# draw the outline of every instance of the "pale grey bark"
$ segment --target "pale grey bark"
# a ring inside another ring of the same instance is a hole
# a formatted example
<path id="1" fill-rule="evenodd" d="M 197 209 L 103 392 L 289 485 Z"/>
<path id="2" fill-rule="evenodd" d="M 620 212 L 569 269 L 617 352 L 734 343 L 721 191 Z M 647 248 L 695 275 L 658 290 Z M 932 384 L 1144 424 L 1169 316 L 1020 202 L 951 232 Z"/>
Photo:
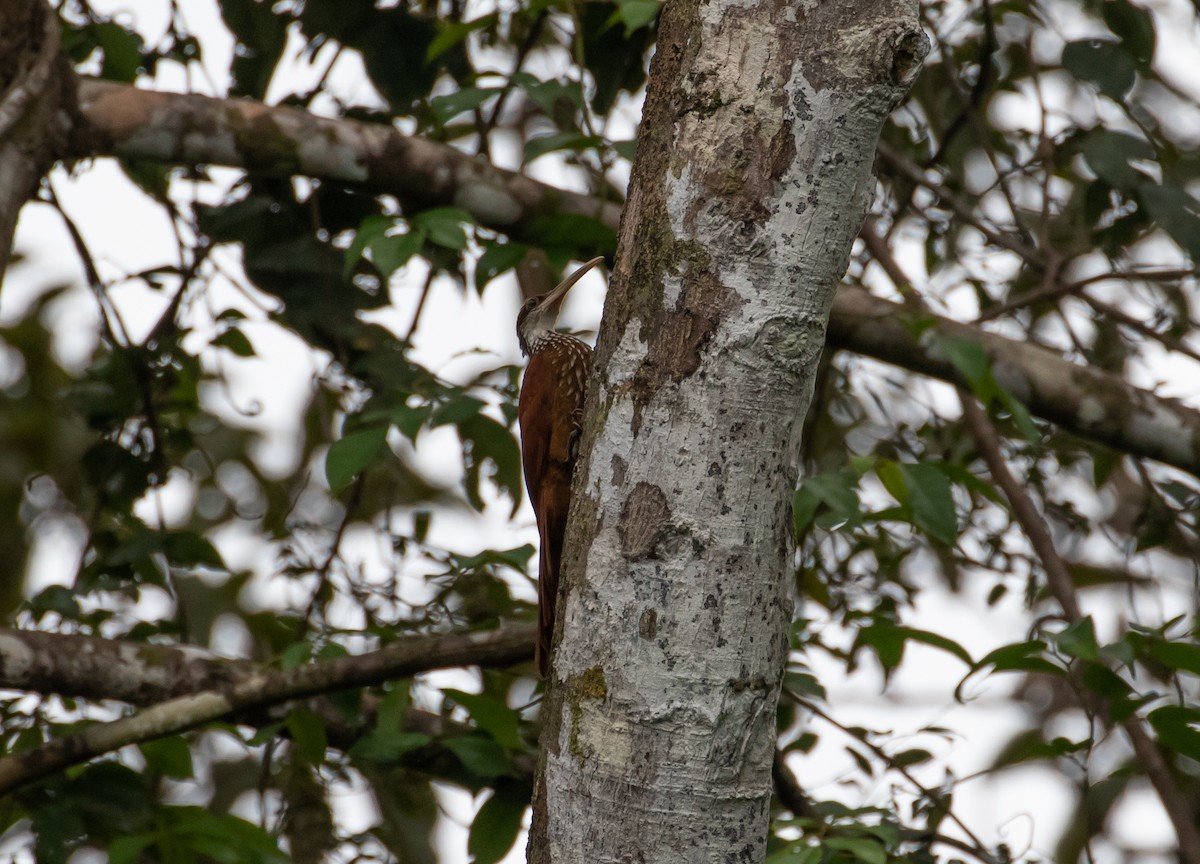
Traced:
<path id="1" fill-rule="evenodd" d="M 592 215 L 615 231 L 621 210 L 617 205 L 557 189 L 494 167 L 447 146 L 412 138 L 383 125 L 315 117 L 293 108 L 265 106 L 255 102 L 143 91 L 128 86 L 84 79 L 78 85 L 85 126 L 78 137 L 76 155 L 117 155 L 172 163 L 208 163 L 246 167 L 258 173 L 285 175 L 299 173 L 316 178 L 357 184 L 428 205 L 459 204 L 483 224 L 521 239 L 538 215 L 566 212 Z M 1059 424 L 1072 433 L 1136 456 L 1154 458 L 1200 477 L 1200 412 L 1124 382 L 1120 377 L 1072 363 L 1047 350 L 948 319 L 932 317 L 936 331 L 985 344 L 1002 382 L 1036 415 Z M 830 337 L 838 347 L 958 384 L 955 372 L 928 335 L 919 341 L 905 324 L 906 308 L 856 289 L 841 289 L 832 311 Z M 553 281 L 542 279 L 530 293 L 546 290 Z"/>
<path id="2" fill-rule="evenodd" d="M 873 188 L 871 170 L 878 131 L 914 75 L 928 44 L 916 21 L 916 2 L 742 3 L 670 2 L 663 12 L 621 239 L 597 351 L 600 380 L 593 386 L 566 547 L 558 642 L 543 718 L 543 770 L 536 788 L 530 860 L 558 864 L 757 861 L 765 852 L 777 696 L 787 653 L 792 597 L 789 518 L 798 431 L 811 396 L 831 303 Z"/>

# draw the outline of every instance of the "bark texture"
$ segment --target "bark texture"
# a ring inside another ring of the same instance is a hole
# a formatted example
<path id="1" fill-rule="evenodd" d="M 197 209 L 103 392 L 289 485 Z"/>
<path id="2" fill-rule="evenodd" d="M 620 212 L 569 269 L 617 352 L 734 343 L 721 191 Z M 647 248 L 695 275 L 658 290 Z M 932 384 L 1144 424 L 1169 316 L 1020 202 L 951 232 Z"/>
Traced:
<path id="1" fill-rule="evenodd" d="M 236 661 L 214 664 L 199 652 L 78 637 L 67 637 L 0 629 L 0 684 L 21 689 L 64 692 L 92 693 L 84 678 L 92 674 L 113 684 L 109 697 L 118 692 L 130 701 L 141 702 L 152 692 L 177 692 L 166 679 L 173 673 L 180 673 L 189 683 L 185 691 L 138 712 L 110 722 L 88 726 L 71 735 L 53 739 L 36 748 L 0 757 L 0 798 L 27 783 L 127 745 L 178 733 L 220 719 L 254 715 L 271 707 L 340 690 L 371 685 L 433 669 L 472 665 L 505 667 L 529 658 L 533 640 L 532 627 L 512 627 L 501 631 L 418 636 L 400 639 L 370 654 L 343 657 L 287 670 L 269 670 Z M 128 675 L 102 670 L 111 661 L 128 663 L 134 670 Z M 68 661 L 52 654 L 69 646 L 81 655 Z"/>
<path id="2" fill-rule="evenodd" d="M 19 211 L 25 202 L 36 193 L 41 178 L 63 151 L 72 122 L 75 91 L 74 73 L 61 53 L 56 15 L 40 0 L 0 0 L 0 283 L 3 278 L 11 253 L 11 245 Z"/>
<path id="3" fill-rule="evenodd" d="M 84 80 L 78 96 L 88 124 L 77 131 L 76 145 L 79 156 L 112 154 L 173 164 L 209 163 L 241 167 L 262 175 L 287 176 L 297 174 L 368 187 L 374 192 L 394 194 L 403 202 L 420 207 L 452 205 L 465 209 L 483 224 L 518 235 L 537 229 L 539 219 L 562 213 L 584 215 L 615 225 L 619 217 L 620 206 L 551 187 L 446 146 L 403 134 L 384 124 L 322 118 L 296 108 L 269 106 L 249 100 L 153 92 L 111 82 Z"/>
<path id="4" fill-rule="evenodd" d="M 1178 400 L 1153 394 L 1100 369 L 1071 362 L 1052 351 L 1029 342 L 1015 340 L 968 325 L 878 298 L 859 288 L 842 287 L 835 299 L 828 337 L 830 346 L 845 348 L 906 369 L 960 385 L 966 384 L 948 357 L 940 341 L 947 338 L 979 343 L 987 353 L 997 382 L 1036 415 L 1057 424 L 1076 435 L 1134 455 L 1149 457 L 1200 476 L 1200 412 Z M 918 323 L 933 324 L 918 336 Z"/>
<path id="5" fill-rule="evenodd" d="M 537 862 L 720 862 L 760 860 L 765 850 L 778 685 L 786 659 L 791 608 L 789 503 L 797 478 L 794 457 L 834 295 L 872 189 L 871 165 L 881 125 L 912 79 L 927 47 L 912 2 L 737 3 L 678 0 L 664 9 L 614 275 L 598 346 L 599 379 L 592 389 L 568 537 L 557 649 L 544 716 L 543 767 L 536 790 L 530 860 Z"/>

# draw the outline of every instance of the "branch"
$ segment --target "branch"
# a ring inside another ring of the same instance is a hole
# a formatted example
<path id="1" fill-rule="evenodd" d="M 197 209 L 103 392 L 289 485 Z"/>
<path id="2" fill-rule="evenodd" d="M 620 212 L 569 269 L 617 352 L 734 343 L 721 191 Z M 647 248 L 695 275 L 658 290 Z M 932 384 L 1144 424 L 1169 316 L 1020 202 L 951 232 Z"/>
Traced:
<path id="1" fill-rule="evenodd" d="M 1200 412 L 1177 400 L 1158 396 L 1129 384 L 1118 376 L 1069 361 L 1053 351 L 875 297 L 863 289 L 843 287 L 836 297 L 828 335 L 829 343 L 924 375 L 960 385 L 965 383 L 932 334 L 981 344 L 989 356 L 997 381 L 1036 415 L 1059 425 L 1069 432 L 1129 454 L 1152 458 L 1200 477 Z M 918 337 L 914 324 L 932 323 L 931 329 Z"/>
<path id="2" fill-rule="evenodd" d="M 0 798 L 22 785 L 130 744 L 174 734 L 226 717 L 339 690 L 371 685 L 433 669 L 472 665 L 505 667 L 529 658 L 533 641 L 532 627 L 523 626 L 488 632 L 407 637 L 369 654 L 336 659 L 285 671 L 256 669 L 248 674 L 234 674 L 227 683 L 213 682 L 215 686 L 152 705 L 140 713 L 90 727 L 66 737 L 54 739 L 36 749 L 0 758 Z M 159 646 L 133 646 L 129 643 L 104 644 L 104 640 L 35 634 L 40 640 L 20 631 L 0 630 L 0 684 L 13 687 L 22 676 L 31 682 L 45 675 L 49 657 L 36 651 L 54 646 L 62 652 L 64 639 L 78 640 L 76 646 L 91 655 L 82 664 L 69 664 L 74 678 L 85 667 L 96 668 L 101 655 L 131 656 L 145 666 L 158 666 L 154 653 L 163 649 Z M 181 652 L 165 664 L 192 668 L 193 672 L 205 668 Z M 139 692 L 126 681 L 125 693 Z M 148 677 L 161 686 L 161 675 Z"/>
<path id="3" fill-rule="evenodd" d="M 40 179 L 58 157 L 67 129 L 65 114 L 71 110 L 73 72 L 62 56 L 56 14 L 39 0 L 0 4 L 0 283 L 11 256 L 11 244 L 19 212 L 24 203 L 36 193 Z"/>
<path id="4" fill-rule="evenodd" d="M 320 117 L 296 108 L 268 106 L 255 101 L 157 92 L 85 78 L 79 84 L 79 99 L 87 127 L 77 130 L 74 143 L 79 157 L 108 155 L 173 164 L 220 164 L 273 176 L 303 175 L 371 188 L 373 192 L 394 194 L 404 202 L 423 207 L 452 205 L 463 208 L 484 225 L 520 237 L 526 236 L 538 218 L 564 214 L 587 215 L 615 228 L 621 215 L 619 205 L 555 188 L 447 146 L 405 135 L 389 125 Z"/>
<path id="5" fill-rule="evenodd" d="M 360 185 L 428 206 L 453 204 L 468 210 L 483 224 L 522 239 L 537 216 L 570 213 L 593 216 L 616 231 L 621 213 L 616 205 L 552 187 L 442 145 L 403 135 L 387 125 L 319 118 L 298 109 L 268 106 L 249 101 L 155 92 L 94 80 L 80 81 L 81 108 L 89 127 L 80 131 L 77 155 L 112 155 L 175 163 L 207 163 L 237 166 L 263 174 L 288 175 L 295 173 Z M 938 333 L 984 344 L 999 380 L 1036 415 L 1056 423 L 1072 433 L 1129 454 L 1156 459 L 1200 477 L 1200 412 L 1132 386 L 1116 376 L 1069 362 L 1053 352 L 959 322 L 930 316 Z M 905 321 L 905 307 L 844 286 L 835 300 L 829 334 L 832 345 L 952 383 L 962 383 L 952 365 L 931 344 L 918 339 Z M 992 240 L 1009 249 L 1017 240 L 999 233 Z M 1018 254 L 1041 254 L 1018 244 Z M 930 182 L 918 169 L 921 182 Z"/>
<path id="6" fill-rule="evenodd" d="M 1039 513 L 1024 487 L 1010 471 L 1002 453 L 1000 436 L 970 393 L 960 390 L 964 417 L 990 473 L 1009 501 L 1016 519 L 1043 564 L 1049 589 L 1070 622 L 1080 620 L 1082 613 L 1068 568 L 1057 551 L 1043 516 Z M 1200 864 L 1200 833 L 1187 799 L 1176 783 L 1157 745 L 1136 713 L 1119 722 L 1130 741 L 1142 770 L 1146 773 L 1176 831 L 1180 860 L 1186 864 Z M 1105 725 L 1112 726 L 1112 720 L 1105 715 Z"/>

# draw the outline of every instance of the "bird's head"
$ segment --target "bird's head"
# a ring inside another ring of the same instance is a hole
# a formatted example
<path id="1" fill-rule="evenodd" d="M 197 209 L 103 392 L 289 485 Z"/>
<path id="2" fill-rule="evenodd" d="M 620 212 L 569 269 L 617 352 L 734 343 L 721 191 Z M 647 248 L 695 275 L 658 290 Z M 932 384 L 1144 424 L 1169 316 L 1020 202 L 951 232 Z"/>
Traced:
<path id="1" fill-rule="evenodd" d="M 594 258 L 577 269 L 550 291 L 539 296 L 532 297 L 523 304 L 518 314 L 516 329 L 522 354 L 527 356 L 531 355 L 539 341 L 552 331 L 556 323 L 562 300 L 579 279 L 595 266 L 604 260 L 603 256 Z"/>

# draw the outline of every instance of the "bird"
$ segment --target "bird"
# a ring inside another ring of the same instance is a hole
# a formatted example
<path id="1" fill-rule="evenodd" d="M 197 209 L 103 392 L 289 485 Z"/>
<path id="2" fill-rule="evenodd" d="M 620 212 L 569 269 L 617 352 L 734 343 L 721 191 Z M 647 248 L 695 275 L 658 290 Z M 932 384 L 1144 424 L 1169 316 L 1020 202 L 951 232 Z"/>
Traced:
<path id="1" fill-rule="evenodd" d="M 579 279 L 605 259 L 596 257 L 582 265 L 548 293 L 527 299 L 518 313 L 516 328 L 522 354 L 530 358 L 523 380 L 517 405 L 524 475 L 539 534 L 538 633 L 535 645 L 535 665 L 541 678 L 548 678 L 564 536 L 566 528 L 571 485 L 582 429 L 583 409 L 591 366 L 592 349 L 580 339 L 557 331 L 555 327 L 562 300 Z"/>

